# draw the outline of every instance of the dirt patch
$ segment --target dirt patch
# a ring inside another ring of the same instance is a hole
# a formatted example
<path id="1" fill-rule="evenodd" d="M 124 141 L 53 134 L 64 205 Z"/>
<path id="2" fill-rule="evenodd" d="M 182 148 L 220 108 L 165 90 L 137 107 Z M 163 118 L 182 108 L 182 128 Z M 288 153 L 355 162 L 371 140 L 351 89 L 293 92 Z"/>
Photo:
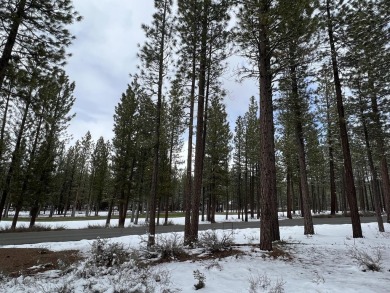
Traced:
<path id="1" fill-rule="evenodd" d="M 10 277 L 17 277 L 21 275 L 31 275 L 50 270 L 64 270 L 72 264 L 76 263 L 82 259 L 77 250 L 67 250 L 54 252 L 47 249 L 11 248 L 0 248 L 0 273 Z"/>

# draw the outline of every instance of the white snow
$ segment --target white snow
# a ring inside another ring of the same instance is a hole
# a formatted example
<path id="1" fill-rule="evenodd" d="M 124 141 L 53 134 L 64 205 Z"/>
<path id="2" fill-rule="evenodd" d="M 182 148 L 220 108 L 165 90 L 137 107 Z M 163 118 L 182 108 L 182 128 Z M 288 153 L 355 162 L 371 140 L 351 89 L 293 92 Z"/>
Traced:
<path id="1" fill-rule="evenodd" d="M 174 262 L 157 265 L 148 272 L 155 292 L 194 292 L 195 281 L 193 272 L 197 270 L 205 276 L 205 287 L 198 292 L 367 292 L 386 293 L 390 292 L 390 232 L 378 233 L 377 223 L 362 224 L 364 238 L 353 239 L 351 225 L 315 225 L 316 234 L 311 236 L 303 236 L 303 227 L 280 227 L 282 243 L 278 246 L 291 255 L 291 260 L 285 257 L 273 258 L 250 244 L 259 244 L 259 229 L 225 230 L 217 230 L 218 234 L 233 233 L 235 244 L 249 244 L 237 247 L 243 252 L 240 256 L 191 262 Z M 96 275 L 80 274 L 85 269 L 81 263 L 77 272 L 61 275 L 54 271 L 30 277 L 26 276 L 11 280 L 0 279 L 0 292 L 56 292 L 65 286 L 72 292 L 128 292 L 145 292 L 145 286 L 136 282 L 136 287 L 132 286 L 128 276 L 135 276 L 131 268 L 125 267 L 115 272 L 109 271 L 105 274 Z M 77 249 L 87 256 L 93 242 L 91 239 L 81 241 L 54 243 L 43 243 L 31 245 L 7 246 L 2 247 L 42 247 L 57 251 L 68 249 Z M 350 254 L 355 250 L 373 256 L 379 251 L 381 256 L 381 271 L 375 272 L 362 267 Z M 127 247 L 138 249 L 141 244 L 141 236 L 125 236 L 111 239 L 110 241 L 122 243 Z M 74 228 L 85 228 L 85 221 L 66 222 L 67 226 Z M 156 280 L 170 275 L 170 282 L 156 282 Z M 251 291 L 251 285 L 258 285 L 256 291 Z M 385 223 L 385 230 L 390 231 L 390 224 Z M 177 218 L 174 223 L 182 223 L 183 219 Z M 284 290 L 277 291 L 277 285 Z M 55 225 L 58 223 L 48 222 L 47 224 Z M 167 237 L 167 235 L 157 235 L 157 237 Z M 93 221 L 95 225 L 102 221 Z M 168 287 L 172 291 L 165 291 Z M 223 215 L 219 220 L 225 219 Z"/>

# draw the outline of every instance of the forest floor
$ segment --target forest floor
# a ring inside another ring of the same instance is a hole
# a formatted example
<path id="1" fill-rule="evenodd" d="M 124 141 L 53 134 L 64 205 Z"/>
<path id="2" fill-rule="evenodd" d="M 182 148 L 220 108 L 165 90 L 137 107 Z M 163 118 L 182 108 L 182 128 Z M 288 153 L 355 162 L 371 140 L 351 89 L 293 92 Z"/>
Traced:
<path id="1" fill-rule="evenodd" d="M 53 251 L 43 248 L 1 248 L 0 267 L 0 274 L 11 277 L 18 277 L 22 275 L 29 276 L 51 270 L 62 270 L 67 267 L 80 261 L 82 258 L 77 250 L 71 250 Z"/>

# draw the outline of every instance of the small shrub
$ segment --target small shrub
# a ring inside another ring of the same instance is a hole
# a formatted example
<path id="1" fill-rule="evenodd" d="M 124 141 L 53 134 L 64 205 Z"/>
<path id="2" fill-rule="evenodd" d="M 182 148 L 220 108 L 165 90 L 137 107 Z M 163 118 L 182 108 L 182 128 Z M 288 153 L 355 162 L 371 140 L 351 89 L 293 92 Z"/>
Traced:
<path id="1" fill-rule="evenodd" d="M 56 227 L 51 230 L 53 230 L 60 231 L 68 229 L 67 228 L 67 226 L 65 225 L 57 225 Z"/>
<path id="2" fill-rule="evenodd" d="M 261 275 L 259 274 L 256 276 L 251 276 L 249 280 L 249 292 L 251 293 L 255 293 L 260 291 L 267 291 L 270 293 L 282 293 L 284 292 L 284 288 L 285 282 L 281 279 L 282 280 L 277 279 L 274 284 L 269 277 L 265 274 Z"/>
<path id="3" fill-rule="evenodd" d="M 114 243 L 110 243 L 108 239 L 102 239 L 98 238 L 97 240 L 92 243 L 91 252 L 92 256 L 89 262 L 99 267 L 102 266 L 106 267 L 117 266 L 129 260 L 130 256 L 129 252 L 125 250 L 123 244 L 112 242 Z"/>
<path id="4" fill-rule="evenodd" d="M 30 227 L 25 225 L 21 225 L 12 230 L 10 226 L 8 226 L 0 228 L 0 232 L 6 233 L 11 232 L 33 232 L 46 231 L 50 231 L 54 229 L 49 225 L 34 225 L 34 226 L 30 228 Z"/>
<path id="5" fill-rule="evenodd" d="M 64 230 L 67 228 L 65 225 L 60 225 L 53 228 L 52 226 L 48 225 L 40 225 L 42 224 L 34 225 L 34 226 L 30 228 L 29 226 L 22 224 L 14 229 L 13 231 L 11 228 L 11 226 L 7 226 L 3 227 L 0 228 L 0 233 L 19 232 L 35 232 L 48 231 L 52 231 L 57 230 L 55 231 Z"/>
<path id="6" fill-rule="evenodd" d="M 206 279 L 205 275 L 198 270 L 195 270 L 193 273 L 195 280 L 197 280 L 197 282 L 198 283 L 194 284 L 195 289 L 198 290 L 205 287 L 205 279 Z"/>
<path id="7" fill-rule="evenodd" d="M 313 282 L 317 284 L 317 285 L 323 283 L 325 283 L 325 280 L 323 276 L 318 273 L 318 271 L 314 271 L 314 275 Z"/>
<path id="8" fill-rule="evenodd" d="M 212 252 L 212 253 L 231 249 L 233 244 L 233 234 L 231 233 L 229 234 L 223 233 L 221 237 L 219 237 L 215 230 L 209 230 L 202 233 L 201 234 L 198 241 L 198 246 L 204 248 L 208 251 Z"/>
<path id="9" fill-rule="evenodd" d="M 268 292 L 271 293 L 283 293 L 285 292 L 284 288 L 285 282 L 281 279 L 282 280 L 277 279 L 275 283 L 270 289 Z"/>
<path id="10" fill-rule="evenodd" d="M 263 274 L 265 275 L 259 275 L 255 276 L 251 275 L 249 279 L 249 285 L 250 283 L 249 291 L 250 293 L 254 293 L 258 292 L 259 289 L 263 289 L 264 290 L 268 288 L 270 286 L 271 282 L 267 275 Z"/>
<path id="11" fill-rule="evenodd" d="M 90 229 L 98 229 L 104 228 L 108 227 L 104 224 L 88 224 L 87 228 Z"/>
<path id="12" fill-rule="evenodd" d="M 366 251 L 358 249 L 356 246 L 354 246 L 348 250 L 348 255 L 353 259 L 357 261 L 359 266 L 363 267 L 363 271 L 367 270 L 379 272 L 381 269 L 382 250 L 378 247 L 374 248 L 370 253 Z"/>
<path id="13" fill-rule="evenodd" d="M 176 233 L 166 235 L 162 235 L 156 238 L 155 244 L 151 247 L 147 247 L 147 239 L 142 239 L 142 241 L 146 247 L 148 258 L 159 257 L 164 260 L 175 259 L 179 258 L 181 256 L 186 254 L 184 247 L 184 243 L 182 237 Z"/>

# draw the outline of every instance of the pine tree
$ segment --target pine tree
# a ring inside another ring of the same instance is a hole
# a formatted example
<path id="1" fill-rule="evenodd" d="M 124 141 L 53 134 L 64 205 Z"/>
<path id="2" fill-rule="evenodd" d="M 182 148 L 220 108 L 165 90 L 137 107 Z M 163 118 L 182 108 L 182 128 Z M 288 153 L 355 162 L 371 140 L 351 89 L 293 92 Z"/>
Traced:
<path id="1" fill-rule="evenodd" d="M 196 136 L 194 174 L 193 194 L 191 208 L 191 218 L 190 233 L 187 242 L 192 243 L 196 242 L 198 238 L 199 211 L 201 198 L 205 147 L 206 139 L 205 126 L 205 115 L 207 107 L 207 103 L 210 93 L 212 80 L 218 82 L 221 72 L 221 64 L 223 60 L 227 58 L 226 50 L 228 39 L 228 35 L 227 27 L 230 17 L 228 13 L 231 3 L 225 0 L 214 1 L 212 0 L 201 0 L 200 17 L 200 38 L 198 79 L 198 102 L 197 115 Z"/>
<path id="2" fill-rule="evenodd" d="M 238 26 L 240 32 L 237 37 L 243 55 L 246 56 L 253 67 L 244 70 L 246 75 L 257 78 L 259 82 L 260 90 L 260 195 L 261 217 L 260 240 L 260 248 L 263 250 L 272 250 L 272 241 L 280 238 L 278 221 L 277 208 L 276 179 L 275 154 L 274 131 L 272 94 L 272 82 L 274 74 L 271 64 L 271 60 L 274 52 L 272 41 L 272 32 L 270 29 L 274 24 L 275 19 L 273 13 L 274 1 L 269 1 L 247 0 L 242 2 L 238 15 Z"/>
<path id="3" fill-rule="evenodd" d="M 282 33 L 286 35 L 290 34 L 289 39 L 286 43 L 286 47 L 279 51 L 284 51 L 288 68 L 288 72 L 289 102 L 292 108 L 292 112 L 295 131 L 295 139 L 297 144 L 301 191 L 302 201 L 301 205 L 305 223 L 304 228 L 304 234 L 314 234 L 314 230 L 311 212 L 311 203 L 308 182 L 305 143 L 304 122 L 305 102 L 306 94 L 302 89 L 305 85 L 303 80 L 308 74 L 305 72 L 308 61 L 301 56 L 309 56 L 311 49 L 309 44 L 310 40 L 313 36 L 315 25 L 313 24 L 312 15 L 314 8 L 310 5 L 312 1 L 307 1 L 303 0 L 294 2 L 294 4 L 287 7 L 283 7 L 284 1 L 281 1 L 281 8 L 285 14 L 285 26 L 286 32 Z"/>
<path id="4" fill-rule="evenodd" d="M 318 111 L 318 117 L 320 117 L 320 121 L 324 126 L 325 131 L 324 136 L 326 136 L 326 141 L 329 165 L 329 177 L 330 199 L 330 209 L 331 215 L 335 215 L 338 210 L 338 204 L 336 190 L 336 163 L 336 155 L 335 155 L 337 139 L 337 130 L 334 126 L 337 119 L 337 112 L 334 104 L 334 86 L 332 83 L 331 78 L 332 72 L 328 65 L 324 65 L 319 72 L 317 94 L 321 97 L 317 104 Z M 321 105 L 320 101 L 323 101 Z"/>
<path id="5" fill-rule="evenodd" d="M 27 72 L 23 70 L 18 72 L 18 82 L 17 80 L 19 94 L 21 99 L 20 108 L 21 114 L 20 121 L 17 126 L 17 130 L 15 134 L 15 138 L 14 148 L 11 155 L 11 159 L 8 166 L 6 173 L 2 190 L 2 194 L 0 202 L 0 221 L 9 193 L 10 193 L 11 183 L 19 158 L 21 144 L 27 129 L 28 122 L 31 117 L 31 110 L 32 104 L 36 101 L 37 97 L 38 78 L 36 72 L 30 76 Z"/>
<path id="6" fill-rule="evenodd" d="M 153 246 L 155 242 L 155 217 L 157 203 L 158 178 L 160 145 L 161 125 L 163 90 L 163 84 L 167 73 L 171 51 L 171 47 L 173 43 L 173 32 L 172 13 L 171 9 L 173 4 L 172 0 L 156 1 L 154 3 L 156 12 L 153 16 L 153 22 L 151 26 L 142 25 L 146 34 L 147 40 L 145 44 L 141 49 L 139 56 L 141 60 L 142 64 L 141 78 L 144 79 L 145 83 L 150 90 L 152 94 L 156 99 L 156 107 L 154 143 L 154 160 L 152 180 L 150 195 L 150 212 L 149 233 L 148 246 Z"/>
<path id="7" fill-rule="evenodd" d="M 200 20 L 201 2 L 197 0 L 178 0 L 178 19 L 176 28 L 180 38 L 180 48 L 178 53 L 179 57 L 178 66 L 179 68 L 178 73 L 182 82 L 184 93 L 188 100 L 188 142 L 186 164 L 186 184 L 184 196 L 185 221 L 184 238 L 186 243 L 189 243 L 191 219 L 191 209 L 193 189 L 192 184 L 193 174 L 192 176 L 193 138 L 193 127 L 195 95 L 197 74 L 198 54 L 198 48 L 200 40 Z M 190 84 L 190 89 L 186 90 L 185 84 L 187 80 Z"/>
<path id="8" fill-rule="evenodd" d="M 85 182 L 88 176 L 90 166 L 89 162 L 91 154 L 93 147 L 93 143 L 91 135 L 89 130 L 85 135 L 79 142 L 77 150 L 78 154 L 77 155 L 77 161 L 75 162 L 77 165 L 77 180 L 75 192 L 72 207 L 72 211 L 71 216 L 75 218 L 76 210 L 81 206 L 81 202 L 84 198 L 81 196 L 85 195 Z"/>
<path id="9" fill-rule="evenodd" d="M 386 20 L 386 14 L 381 11 L 382 1 L 361 1 L 357 0 L 344 7 L 345 14 L 344 19 L 347 28 L 343 37 L 343 41 L 347 44 L 348 50 L 345 57 L 345 61 L 352 72 L 350 86 L 356 91 L 359 98 L 365 97 L 359 104 L 370 105 L 371 112 L 369 116 L 373 126 L 370 130 L 372 139 L 375 141 L 376 147 L 375 151 L 380 159 L 380 171 L 387 214 L 387 221 L 390 222 L 390 184 L 384 133 L 385 126 L 384 117 L 389 109 L 389 105 L 384 98 L 387 94 L 389 90 L 389 81 L 390 77 L 387 69 L 390 58 L 390 54 L 388 36 L 388 17 Z"/>
<path id="10" fill-rule="evenodd" d="M 1 0 L 0 5 L 2 8 L 2 25 L 3 29 L 0 35 L 1 40 L 0 45 L 1 54 L 0 59 L 0 89 L 2 88 L 9 66 L 23 66 L 26 60 L 31 59 L 36 59 L 47 69 L 57 65 L 62 65 L 66 57 L 65 48 L 70 45 L 73 37 L 67 28 L 67 26 L 82 19 L 74 9 L 70 0 L 49 1 L 45 0 L 31 0 L 11 1 Z M 10 61 L 16 59 L 22 61 L 14 63 Z"/>
<path id="11" fill-rule="evenodd" d="M 15 209 L 20 209 L 25 200 L 25 195 L 28 191 L 31 195 L 28 201 L 33 209 L 31 221 L 32 225 L 34 225 L 36 215 L 35 211 L 39 210 L 40 206 L 44 201 L 48 201 L 48 198 L 42 198 L 42 192 L 46 197 L 57 192 L 53 190 L 52 182 L 48 178 L 52 177 L 55 171 L 55 161 L 58 156 L 61 146 L 60 137 L 64 134 L 69 122 L 74 117 L 70 112 L 74 102 L 73 92 L 75 85 L 71 83 L 66 75 L 62 70 L 57 70 L 41 82 L 41 86 L 37 94 L 39 98 L 34 104 L 33 109 L 37 124 L 30 146 L 28 163 L 26 169 L 26 174 L 23 180 L 22 189 L 19 194 L 19 199 Z M 13 225 L 16 225 L 17 217 L 17 213 L 15 213 Z"/>
<path id="12" fill-rule="evenodd" d="M 212 98 L 208 119 L 208 137 L 205 150 L 205 186 L 207 189 L 209 194 L 208 209 L 208 220 L 214 223 L 215 221 L 215 214 L 217 207 L 218 198 L 221 198 L 224 193 L 224 189 L 223 187 L 227 179 L 228 174 L 227 165 L 229 160 L 231 148 L 230 146 L 230 142 L 232 138 L 229 127 L 226 110 L 219 97 Z"/>
<path id="13" fill-rule="evenodd" d="M 254 219 L 255 203 L 255 178 L 257 177 L 257 173 L 259 158 L 259 129 L 258 110 L 258 106 L 254 96 L 250 97 L 250 102 L 248 110 L 244 115 L 245 131 L 245 172 L 246 182 L 247 198 L 251 213 L 251 218 Z M 245 215 L 245 219 L 247 222 L 247 212 Z M 249 187 L 248 184 L 248 179 L 249 181 Z"/>
<path id="14" fill-rule="evenodd" d="M 325 4 L 326 16 L 326 22 L 329 40 L 330 52 L 332 64 L 335 89 L 339 122 L 340 134 L 340 138 L 342 145 L 344 164 L 346 194 L 350 209 L 352 225 L 353 235 L 354 238 L 359 238 L 363 237 L 358 210 L 356 192 L 354 181 L 348 134 L 343 99 L 341 84 L 339 73 L 339 68 L 334 36 L 334 17 L 332 13 L 338 6 L 330 0 L 326 0 Z"/>
<path id="15" fill-rule="evenodd" d="M 139 109 L 139 102 L 136 96 L 137 93 L 132 89 L 137 87 L 133 82 L 133 87 L 129 85 L 125 93 L 123 93 L 120 102 L 115 108 L 114 121 L 113 155 L 114 190 L 117 195 L 119 210 L 119 221 L 118 226 L 123 227 L 125 221 L 129 197 L 128 190 L 130 190 L 131 183 L 130 179 L 133 175 L 134 169 L 136 152 L 137 135 L 139 129 L 138 118 L 140 114 Z"/>
<path id="16" fill-rule="evenodd" d="M 88 199 L 88 203 L 86 211 L 86 216 L 88 216 L 94 205 L 95 216 L 97 216 L 101 206 L 104 196 L 107 191 L 109 178 L 108 179 L 109 171 L 109 163 L 111 147 L 109 141 L 105 142 L 103 137 L 100 137 L 97 142 L 94 150 L 92 154 L 91 163 L 91 180 L 89 194 Z"/>
<path id="17" fill-rule="evenodd" d="M 166 200 L 165 207 L 165 219 L 164 224 L 167 225 L 168 223 L 168 219 L 169 197 L 173 200 L 174 182 L 174 178 L 176 177 L 174 165 L 178 162 L 178 155 L 181 150 L 183 145 L 182 136 L 185 130 L 184 119 L 184 106 L 183 93 L 178 80 L 174 80 L 171 87 L 169 104 L 167 112 L 167 119 L 166 119 L 168 139 L 169 149 L 168 153 L 169 163 L 169 182 L 170 192 L 169 196 Z"/>

